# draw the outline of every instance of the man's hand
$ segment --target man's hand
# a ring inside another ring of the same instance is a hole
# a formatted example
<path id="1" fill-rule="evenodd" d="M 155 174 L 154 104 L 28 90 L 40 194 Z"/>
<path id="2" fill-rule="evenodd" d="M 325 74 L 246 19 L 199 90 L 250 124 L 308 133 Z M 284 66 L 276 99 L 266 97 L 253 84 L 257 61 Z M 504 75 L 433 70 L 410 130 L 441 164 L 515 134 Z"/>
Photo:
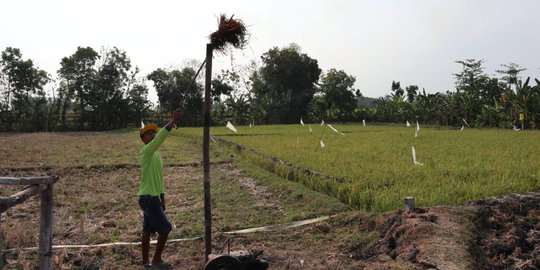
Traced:
<path id="1" fill-rule="evenodd" d="M 167 125 L 169 129 L 175 126 L 176 126 L 176 122 L 177 124 L 180 119 L 181 115 L 181 109 L 179 108 L 173 112 L 171 119 Z"/>
<path id="2" fill-rule="evenodd" d="M 177 109 L 173 112 L 173 113 L 171 121 L 175 124 L 180 120 L 181 114 L 181 109 L 179 108 Z"/>

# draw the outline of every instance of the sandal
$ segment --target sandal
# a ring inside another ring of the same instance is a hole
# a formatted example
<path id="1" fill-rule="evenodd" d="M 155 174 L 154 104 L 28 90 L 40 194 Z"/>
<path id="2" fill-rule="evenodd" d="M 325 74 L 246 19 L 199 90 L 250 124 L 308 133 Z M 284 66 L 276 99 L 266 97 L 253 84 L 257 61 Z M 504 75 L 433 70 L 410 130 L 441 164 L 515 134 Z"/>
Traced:
<path id="1" fill-rule="evenodd" d="M 153 270 L 154 269 L 173 269 L 173 265 L 169 263 L 165 262 L 160 262 L 158 263 L 152 263 L 151 265 Z"/>

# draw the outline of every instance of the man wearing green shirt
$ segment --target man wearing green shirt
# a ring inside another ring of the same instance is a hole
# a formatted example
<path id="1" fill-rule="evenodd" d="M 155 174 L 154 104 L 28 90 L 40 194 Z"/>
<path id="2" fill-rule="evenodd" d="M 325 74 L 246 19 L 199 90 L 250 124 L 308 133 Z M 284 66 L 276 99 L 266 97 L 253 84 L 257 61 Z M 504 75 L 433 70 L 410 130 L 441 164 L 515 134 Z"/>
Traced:
<path id="1" fill-rule="evenodd" d="M 145 145 L 142 148 L 140 152 L 141 166 L 141 174 L 139 192 L 139 204 L 144 214 L 142 238 L 142 263 L 145 268 L 162 269 L 171 269 L 172 265 L 163 261 L 161 255 L 172 227 L 165 213 L 165 201 L 163 177 L 163 163 L 161 155 L 157 150 L 166 139 L 172 128 L 179 119 L 181 114 L 180 109 L 176 109 L 173 113 L 172 117 L 165 127 L 158 132 L 158 127 L 154 124 L 146 124 L 140 131 L 140 136 Z M 149 254 L 150 236 L 154 233 L 158 234 L 156 249 L 151 264 L 149 261 Z"/>

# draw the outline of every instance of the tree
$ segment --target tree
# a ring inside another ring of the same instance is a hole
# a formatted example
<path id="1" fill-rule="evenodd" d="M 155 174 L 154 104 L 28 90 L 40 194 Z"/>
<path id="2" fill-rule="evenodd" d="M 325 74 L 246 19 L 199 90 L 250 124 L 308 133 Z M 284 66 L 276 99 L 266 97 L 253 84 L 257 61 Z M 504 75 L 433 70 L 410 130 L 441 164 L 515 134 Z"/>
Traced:
<path id="1" fill-rule="evenodd" d="M 245 95 L 241 95 L 237 98 L 233 97 L 229 97 L 225 102 L 227 107 L 227 111 L 226 115 L 233 120 L 235 124 L 245 125 L 251 123 L 251 116 L 249 100 L 247 99 Z"/>
<path id="2" fill-rule="evenodd" d="M 354 89 L 355 77 L 348 75 L 342 70 L 330 69 L 327 73 L 322 76 L 319 88 L 323 95 L 329 120 L 340 121 L 352 120 L 352 114 L 356 106 L 357 100 L 356 102 L 355 95 L 356 89 Z"/>
<path id="3" fill-rule="evenodd" d="M 254 99 L 254 106 L 261 107 L 265 114 L 264 117 L 266 121 L 280 123 L 291 123 L 296 122 L 306 113 L 308 106 L 316 91 L 315 84 L 318 80 L 322 70 L 318 67 L 317 60 L 311 58 L 306 54 L 302 54 L 297 46 L 292 45 L 278 50 L 276 46 L 261 56 L 262 62 L 262 67 L 256 72 L 254 72 L 251 78 L 252 84 L 252 92 Z"/>
<path id="4" fill-rule="evenodd" d="M 0 111 L 6 111 L 9 109 L 10 105 L 10 91 L 8 78 L 7 74 L 5 74 L 3 65 L 1 65 L 0 68 Z"/>
<path id="5" fill-rule="evenodd" d="M 404 94 L 404 90 L 401 88 L 400 83 L 399 81 L 392 81 L 392 85 L 391 90 L 395 96 L 403 96 Z"/>
<path id="6" fill-rule="evenodd" d="M 90 87 L 87 100 L 87 108 L 92 112 L 89 119 L 90 127 L 94 130 L 100 130 L 123 127 L 129 122 L 129 110 L 128 102 L 129 86 L 133 83 L 138 72 L 138 67 L 131 71 L 131 63 L 125 52 L 115 47 L 111 49 L 103 49 L 101 55 L 101 62 L 97 67 L 95 82 L 94 86 Z"/>
<path id="7" fill-rule="evenodd" d="M 519 120 L 519 114 L 523 113 L 525 118 L 524 121 L 526 127 L 531 127 L 533 123 L 536 125 L 540 120 L 540 110 L 538 105 L 540 105 L 540 81 L 535 78 L 536 86 L 532 87 L 529 84 L 531 78 L 527 78 L 522 86 L 518 86 L 517 89 L 516 94 L 512 96 L 512 100 L 511 101 L 513 109 L 513 115 L 511 116 L 514 121 L 513 122 L 517 124 Z"/>
<path id="8" fill-rule="evenodd" d="M 148 99 L 148 88 L 145 84 L 141 83 L 139 84 L 135 84 L 128 92 L 128 98 L 129 117 L 134 125 L 137 126 L 140 122 L 144 118 L 148 117 L 150 110 L 151 105 Z"/>
<path id="9" fill-rule="evenodd" d="M 488 78 L 483 71 L 484 68 L 482 66 L 484 62 L 483 60 L 467 59 L 464 61 L 455 61 L 463 66 L 460 73 L 453 74 L 456 79 L 456 89 L 461 98 L 460 115 L 464 118 L 469 120 L 479 115 L 482 103 L 481 96 L 482 85 L 488 80 Z"/>
<path id="10" fill-rule="evenodd" d="M 502 75 L 502 79 L 506 84 L 506 85 L 510 91 L 511 90 L 513 85 L 516 92 L 518 87 L 521 83 L 520 77 L 519 75 L 521 72 L 526 70 L 526 68 L 522 68 L 517 64 L 513 63 L 512 63 L 500 65 L 506 69 L 496 70 L 496 72 Z"/>
<path id="11" fill-rule="evenodd" d="M 146 78 L 152 81 L 157 92 L 159 104 L 162 110 L 168 113 L 182 105 L 183 113 L 182 121 L 183 125 L 192 126 L 202 124 L 202 104 L 203 100 L 202 95 L 203 88 L 199 83 L 195 82 L 187 92 L 185 92 L 196 72 L 194 68 L 186 67 L 181 70 L 173 70 L 169 71 L 159 68 L 150 73 Z M 180 103 L 184 94 L 185 96 L 183 104 Z"/>
<path id="12" fill-rule="evenodd" d="M 29 59 L 23 61 L 21 51 L 16 48 L 8 47 L 2 53 L 0 63 L 4 77 L 4 96 L 5 104 L 3 106 L 9 116 L 4 117 L 8 120 L 5 124 L 8 131 L 11 127 L 13 122 L 18 122 L 20 130 L 43 130 L 46 121 L 42 117 L 42 112 L 44 99 L 46 103 L 45 93 L 42 87 L 50 80 L 46 71 L 34 67 L 33 61 Z"/>
<path id="13" fill-rule="evenodd" d="M 98 58 L 100 57 L 96 51 L 90 47 L 83 48 L 79 46 L 72 56 L 62 58 L 61 63 L 61 67 L 58 71 L 60 78 L 64 80 L 63 94 L 65 95 L 62 113 L 63 123 L 65 125 L 66 114 L 69 102 L 74 98 L 78 102 L 79 126 L 80 130 L 84 129 L 85 115 L 86 111 L 87 99 L 91 90 L 94 85 L 96 74 L 94 67 Z"/>
<path id="14" fill-rule="evenodd" d="M 484 60 L 467 59 L 464 61 L 454 61 L 462 65 L 462 69 L 460 73 L 453 74 L 456 79 L 456 89 L 459 91 L 465 91 L 474 92 L 478 91 L 478 83 L 486 77 L 483 71 L 484 68 L 482 67 Z"/>
<path id="15" fill-rule="evenodd" d="M 258 63 L 252 59 L 248 64 L 242 65 L 235 65 L 234 69 L 222 70 L 220 75 L 218 75 L 219 79 L 224 83 L 232 87 L 232 91 L 230 94 L 234 96 L 245 95 L 251 93 L 252 83 L 251 78 L 254 72 L 257 72 L 258 68 Z"/>
<path id="16" fill-rule="evenodd" d="M 414 102 L 415 99 L 418 94 L 418 89 L 420 88 L 416 85 L 409 85 L 411 86 L 407 86 L 405 90 L 406 90 L 407 100 L 410 103 Z"/>
<path id="17" fill-rule="evenodd" d="M 225 82 L 222 76 L 218 75 L 216 79 L 213 79 L 211 84 L 212 86 L 212 97 L 215 103 L 216 102 L 220 102 L 223 95 L 224 96 L 231 96 L 234 90 L 232 86 Z"/>
<path id="18" fill-rule="evenodd" d="M 4 69 L 3 65 L 0 65 L 0 130 L 7 130 L 8 123 L 12 122 L 11 118 L 10 105 L 10 96 L 11 92 L 9 87 L 8 76 L 4 73 Z"/>

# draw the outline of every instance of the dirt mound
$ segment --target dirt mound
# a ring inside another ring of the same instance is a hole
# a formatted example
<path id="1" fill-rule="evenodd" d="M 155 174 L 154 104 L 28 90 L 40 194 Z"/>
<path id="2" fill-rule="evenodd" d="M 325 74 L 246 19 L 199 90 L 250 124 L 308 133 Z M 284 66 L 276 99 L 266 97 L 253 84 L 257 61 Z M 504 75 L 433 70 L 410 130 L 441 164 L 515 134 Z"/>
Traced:
<path id="1" fill-rule="evenodd" d="M 522 195 L 514 195 L 470 202 L 461 207 L 436 207 L 411 211 L 400 211 L 383 216 L 378 222 L 379 240 L 357 249 L 352 253 L 355 259 L 362 262 L 360 268 L 367 269 L 528 269 L 540 269 L 540 193 L 530 193 Z"/>
<path id="2" fill-rule="evenodd" d="M 506 196 L 485 200 L 474 201 L 467 205 L 478 209 L 474 220 L 475 226 L 477 232 L 475 242 L 478 247 L 477 254 L 479 258 L 485 258 L 482 260 L 477 260 L 475 264 L 477 269 L 540 269 L 540 193 L 530 193 L 526 194 Z"/>

